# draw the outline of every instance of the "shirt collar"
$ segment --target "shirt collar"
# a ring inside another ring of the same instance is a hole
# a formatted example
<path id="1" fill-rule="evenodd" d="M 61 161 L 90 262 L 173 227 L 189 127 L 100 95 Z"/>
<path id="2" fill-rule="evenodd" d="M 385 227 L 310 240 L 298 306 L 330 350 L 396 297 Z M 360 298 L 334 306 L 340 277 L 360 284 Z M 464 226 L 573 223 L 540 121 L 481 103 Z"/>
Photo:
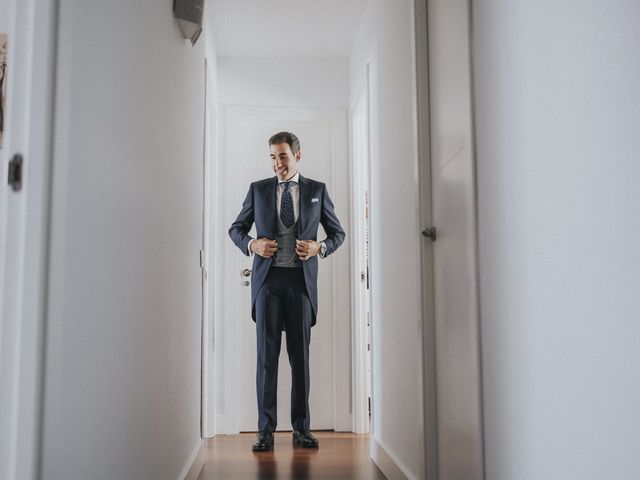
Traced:
<path id="1" fill-rule="evenodd" d="M 300 175 L 298 171 L 291 179 L 287 180 L 287 182 L 294 182 L 299 183 L 299 177 Z M 286 181 L 280 181 L 278 178 L 278 186 Z"/>

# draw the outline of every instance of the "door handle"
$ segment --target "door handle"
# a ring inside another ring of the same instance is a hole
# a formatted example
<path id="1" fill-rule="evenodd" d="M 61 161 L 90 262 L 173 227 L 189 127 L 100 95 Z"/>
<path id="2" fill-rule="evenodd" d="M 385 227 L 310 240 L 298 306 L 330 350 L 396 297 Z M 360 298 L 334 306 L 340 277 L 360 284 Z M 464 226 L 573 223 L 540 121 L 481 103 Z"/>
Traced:
<path id="1" fill-rule="evenodd" d="M 245 277 L 249 277 L 251 275 L 252 271 L 251 269 L 246 268 L 242 270 L 241 271 L 241 276 Z"/>
<path id="2" fill-rule="evenodd" d="M 436 233 L 436 228 L 432 226 L 432 227 L 426 229 L 422 231 L 422 235 L 429 238 L 433 241 L 437 240 L 436 239 L 437 234 Z"/>

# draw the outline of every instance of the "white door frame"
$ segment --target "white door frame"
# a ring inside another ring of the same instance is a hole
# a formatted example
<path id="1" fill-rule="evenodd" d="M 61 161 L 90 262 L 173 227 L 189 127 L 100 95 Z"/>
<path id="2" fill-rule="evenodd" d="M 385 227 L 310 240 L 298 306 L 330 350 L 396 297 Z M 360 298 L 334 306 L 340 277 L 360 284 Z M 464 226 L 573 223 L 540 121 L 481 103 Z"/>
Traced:
<path id="1" fill-rule="evenodd" d="M 213 324 L 210 320 L 211 289 L 209 280 L 210 262 L 210 245 L 212 241 L 210 234 L 210 219 L 211 177 L 210 172 L 213 161 L 213 140 L 215 136 L 215 112 L 213 78 L 208 59 L 204 58 L 205 89 L 204 102 L 203 171 L 202 248 L 201 253 L 202 287 L 201 354 L 201 437 L 206 438 L 214 436 L 214 417 L 213 340 Z"/>
<path id="2" fill-rule="evenodd" d="M 236 293 L 233 298 L 221 298 L 224 304 L 220 313 L 216 307 L 217 325 L 222 332 L 216 347 L 220 351 L 225 369 L 216 369 L 216 385 L 224 392 L 221 409 L 217 410 L 215 433 L 232 434 L 239 432 L 239 414 L 238 410 L 239 386 L 236 380 L 239 374 L 238 362 L 231 357 L 239 350 L 236 306 L 239 302 L 240 293 Z M 245 111 L 260 111 L 261 116 L 275 120 L 289 121 L 293 117 L 310 121 L 317 121 L 318 112 L 322 111 L 323 119 L 330 124 L 334 135 L 334 150 L 342 157 L 348 160 L 348 134 L 346 109 L 325 107 L 299 107 L 244 105 L 225 105 L 224 110 L 224 124 L 219 125 L 217 138 L 226 138 L 220 145 L 221 151 L 216 160 L 217 177 L 233 178 L 234 174 L 233 169 L 222 163 L 227 156 L 226 151 L 227 126 L 235 117 Z M 352 431 L 352 415 L 350 411 L 350 372 L 334 367 L 334 427 L 336 431 Z M 333 272 L 332 289 L 334 298 L 332 316 L 335 320 L 339 311 L 347 310 L 351 313 L 351 294 L 348 280 L 350 260 L 338 263 L 336 255 L 331 255 L 326 261 L 332 262 Z M 216 212 L 216 231 L 224 232 L 224 245 L 218 248 L 218 254 L 226 261 L 224 269 L 226 275 L 231 271 L 231 276 L 239 274 L 240 269 L 236 267 L 237 255 L 241 255 L 226 234 L 229 225 L 223 225 L 224 213 L 219 208 Z M 348 163 L 335 162 L 335 155 L 333 159 L 331 182 L 333 189 L 330 193 L 334 203 L 338 204 L 342 195 L 347 196 L 343 204 L 348 204 L 349 181 Z M 342 355 L 335 352 L 348 352 L 350 345 L 350 327 L 334 322 L 333 335 L 334 355 Z M 352 216 L 345 212 L 339 212 L 343 224 L 350 224 Z M 223 275 L 219 282 L 216 274 L 216 288 L 219 294 L 223 293 Z M 219 194 L 224 196 L 224 179 Z M 344 277 L 345 285 L 338 284 Z M 242 191 L 249 186 L 241 186 Z"/>
<path id="3" fill-rule="evenodd" d="M 422 303 L 423 401 L 423 450 L 425 479 L 437 480 L 439 472 L 438 460 L 437 427 L 438 422 L 437 409 L 436 355 L 433 264 L 433 248 L 430 241 L 425 239 L 421 246 L 423 296 Z M 431 147 L 429 113 L 429 103 L 427 13 L 427 0 L 414 0 L 414 12 L 415 50 L 417 146 L 419 163 L 419 178 L 420 212 L 421 226 L 426 227 L 432 225 L 431 160 Z"/>
<path id="4" fill-rule="evenodd" d="M 3 220 L 11 226 L 0 225 L 6 236 L 4 246 L 0 243 L 4 281 L 0 283 L 3 309 L 0 313 L 0 443 L 0 477 L 9 480 L 35 480 L 39 479 L 44 365 L 43 361 L 46 338 L 50 185 L 51 179 L 55 68 L 57 33 L 57 0 L 14 0 L 15 14 L 10 41 L 7 100 L 9 129 L 6 134 L 2 157 L 0 194 L 9 214 Z M 20 192 L 10 191 L 6 180 L 7 162 L 15 152 L 24 156 L 23 185 Z"/>
<path id="5" fill-rule="evenodd" d="M 370 130 L 370 67 L 368 62 L 365 67 L 365 79 L 354 104 L 351 109 L 351 140 L 352 154 L 350 158 L 351 170 L 351 201 L 352 221 L 351 230 L 352 286 L 352 369 L 353 373 L 352 388 L 353 433 L 370 433 L 368 395 L 371 379 L 368 372 L 368 356 L 370 341 L 368 333 L 370 329 L 367 324 L 369 320 L 363 313 L 370 310 L 366 304 L 370 301 L 367 293 L 363 294 L 361 272 L 364 272 L 366 282 L 369 272 L 364 271 L 363 256 L 368 255 L 362 249 L 363 239 L 361 233 L 368 220 L 362 210 L 362 205 L 361 201 L 366 192 L 370 192 L 370 143 L 371 139 Z M 364 109 L 366 138 L 364 166 L 361 162 L 362 158 L 357 155 L 356 118 L 359 109 Z"/>

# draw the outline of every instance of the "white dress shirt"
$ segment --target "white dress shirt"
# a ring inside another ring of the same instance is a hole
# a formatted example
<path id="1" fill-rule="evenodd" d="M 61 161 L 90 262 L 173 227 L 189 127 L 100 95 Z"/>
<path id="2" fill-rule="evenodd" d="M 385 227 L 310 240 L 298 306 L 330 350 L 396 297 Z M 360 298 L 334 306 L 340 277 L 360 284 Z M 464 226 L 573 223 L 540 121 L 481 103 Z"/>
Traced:
<path id="1" fill-rule="evenodd" d="M 295 182 L 290 185 L 289 189 L 293 203 L 294 215 L 294 223 L 298 220 L 299 204 L 299 177 L 300 175 L 298 171 L 292 178 L 286 181 L 282 181 L 278 180 L 277 195 L 277 215 L 280 216 L 281 204 L 282 193 L 284 192 L 284 183 L 289 182 Z"/>

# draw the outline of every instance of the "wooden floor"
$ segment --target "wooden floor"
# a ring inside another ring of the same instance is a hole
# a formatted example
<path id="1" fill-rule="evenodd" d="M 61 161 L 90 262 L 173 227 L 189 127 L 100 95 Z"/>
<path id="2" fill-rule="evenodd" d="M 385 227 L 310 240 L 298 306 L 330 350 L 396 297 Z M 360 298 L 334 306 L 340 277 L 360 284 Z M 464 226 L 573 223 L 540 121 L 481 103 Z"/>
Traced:
<path id="1" fill-rule="evenodd" d="M 234 435 L 220 435 L 206 441 L 206 462 L 197 480 L 230 479 L 238 480 L 251 479 L 382 479 L 386 478 L 369 458 L 369 448 L 370 436 L 347 433 L 323 432 L 312 432 L 319 441 L 319 449 L 306 449 L 292 446 L 290 431 L 275 433 L 274 451 L 255 453 L 250 450 L 256 438 L 255 434 L 249 433 Z"/>

